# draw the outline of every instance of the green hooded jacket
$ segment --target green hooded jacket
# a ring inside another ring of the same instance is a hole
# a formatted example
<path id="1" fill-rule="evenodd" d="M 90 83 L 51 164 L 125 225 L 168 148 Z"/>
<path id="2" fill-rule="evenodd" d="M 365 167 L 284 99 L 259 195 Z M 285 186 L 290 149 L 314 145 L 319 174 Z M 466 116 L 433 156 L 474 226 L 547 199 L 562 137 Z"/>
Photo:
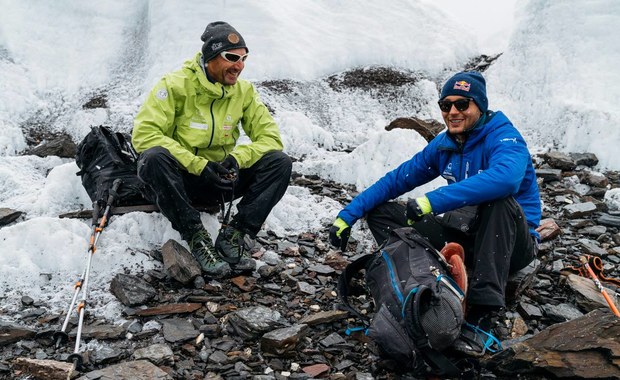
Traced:
<path id="1" fill-rule="evenodd" d="M 229 154 L 234 157 L 242 169 L 250 167 L 269 151 L 282 150 L 283 146 L 278 127 L 264 104 L 260 101 L 258 93 L 250 82 L 240 79 L 232 86 L 210 82 L 201 68 L 201 55 L 200 51 L 192 60 L 186 61 L 181 69 L 165 75 L 151 91 L 134 120 L 132 143 L 138 154 L 157 145 L 166 148 L 190 174 L 200 175 L 209 160 L 220 162 Z M 239 126 L 240 122 L 245 133 L 253 141 L 249 144 L 236 145 L 240 133 Z"/>

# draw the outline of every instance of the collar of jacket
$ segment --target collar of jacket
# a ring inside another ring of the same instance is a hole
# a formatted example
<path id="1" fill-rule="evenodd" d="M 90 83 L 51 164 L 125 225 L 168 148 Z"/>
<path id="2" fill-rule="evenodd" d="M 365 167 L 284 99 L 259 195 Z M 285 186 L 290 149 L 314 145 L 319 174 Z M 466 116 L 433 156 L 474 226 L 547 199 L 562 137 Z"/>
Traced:
<path id="1" fill-rule="evenodd" d="M 202 64 L 202 53 L 198 52 L 194 57 L 195 58 L 189 60 L 184 63 L 184 68 L 192 72 L 194 76 L 193 81 L 197 82 L 195 87 L 197 94 L 204 94 L 214 98 L 227 98 L 231 96 L 235 87 L 239 86 L 239 81 L 234 85 L 223 85 L 218 82 L 213 83 L 208 80 L 205 72 L 206 68 Z"/>
<path id="2" fill-rule="evenodd" d="M 472 147 L 480 140 L 484 139 L 488 133 L 492 130 L 489 126 L 497 113 L 489 110 L 477 121 L 475 125 L 466 132 L 466 138 L 463 143 L 459 144 L 456 140 L 454 136 L 447 131 L 443 132 L 444 137 L 439 143 L 439 149 L 443 150 L 464 151 L 468 147 Z"/>
<path id="3" fill-rule="evenodd" d="M 484 126 L 490 122 L 493 118 L 495 116 L 495 112 L 489 110 L 480 117 L 474 125 L 473 127 L 466 131 L 464 133 L 465 140 L 460 144 L 456 140 L 455 136 L 446 131 L 446 134 L 455 145 L 463 147 L 467 142 L 473 142 L 477 141 L 480 137 L 484 137 L 486 134 L 484 130 Z"/>

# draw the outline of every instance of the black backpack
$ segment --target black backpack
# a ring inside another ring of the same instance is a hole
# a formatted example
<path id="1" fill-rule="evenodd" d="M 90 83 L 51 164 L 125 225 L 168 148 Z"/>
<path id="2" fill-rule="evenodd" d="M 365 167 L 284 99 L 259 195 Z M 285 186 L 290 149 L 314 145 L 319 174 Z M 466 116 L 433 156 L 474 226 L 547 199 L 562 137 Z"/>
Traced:
<path id="1" fill-rule="evenodd" d="M 398 368 L 419 373 L 424 372 L 447 376 L 458 376 L 462 371 L 449 359 L 442 352 L 452 344 L 459 337 L 464 317 L 462 306 L 463 292 L 448 275 L 447 264 L 438 251 L 413 229 L 408 227 L 393 230 L 385 244 L 375 253 L 362 256 L 347 266 L 339 277 L 338 294 L 344 309 L 359 317 L 364 322 L 366 334 L 375 342 L 384 356 L 396 362 Z M 365 270 L 364 280 L 366 287 L 375 303 L 375 313 L 371 320 L 363 316 L 349 304 L 350 280 L 361 270 Z"/>
<path id="2" fill-rule="evenodd" d="M 82 184 L 93 202 L 105 202 L 108 198 L 109 192 L 115 179 L 121 179 L 122 183 L 115 198 L 117 206 L 126 206 L 150 204 L 143 196 L 144 183 L 137 177 L 137 154 L 131 145 L 129 133 L 114 132 L 107 126 L 92 127 L 88 135 L 81 142 L 77 148 L 76 163 L 80 170 L 76 175 L 81 176 Z"/>

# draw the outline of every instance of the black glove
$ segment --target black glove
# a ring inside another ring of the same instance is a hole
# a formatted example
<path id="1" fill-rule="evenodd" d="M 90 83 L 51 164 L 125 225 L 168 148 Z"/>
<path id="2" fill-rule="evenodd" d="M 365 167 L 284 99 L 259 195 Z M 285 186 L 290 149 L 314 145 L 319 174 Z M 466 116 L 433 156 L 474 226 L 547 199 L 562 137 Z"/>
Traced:
<path id="1" fill-rule="evenodd" d="M 337 218 L 333 225 L 330 227 L 329 234 L 330 243 L 335 247 L 345 251 L 350 237 L 351 231 L 351 227 L 346 224 L 341 218 Z"/>
<path id="2" fill-rule="evenodd" d="M 409 199 L 407 203 L 406 214 L 406 216 L 408 220 L 408 222 L 417 222 L 421 220 L 424 216 L 425 214 L 422 210 L 417 200 L 418 199 Z M 408 223 L 411 224 L 413 223 Z"/>
<path id="3" fill-rule="evenodd" d="M 231 155 L 228 155 L 222 163 L 222 166 L 228 170 L 230 174 L 230 178 L 235 181 L 235 184 L 238 180 L 239 176 L 239 166 L 236 159 Z"/>
<path id="4" fill-rule="evenodd" d="M 214 161 L 209 161 L 203 170 L 201 174 L 201 178 L 211 183 L 216 187 L 221 190 L 226 191 L 231 191 L 233 186 L 233 182 L 226 177 L 230 175 L 228 170 L 223 166 L 219 163 Z"/>

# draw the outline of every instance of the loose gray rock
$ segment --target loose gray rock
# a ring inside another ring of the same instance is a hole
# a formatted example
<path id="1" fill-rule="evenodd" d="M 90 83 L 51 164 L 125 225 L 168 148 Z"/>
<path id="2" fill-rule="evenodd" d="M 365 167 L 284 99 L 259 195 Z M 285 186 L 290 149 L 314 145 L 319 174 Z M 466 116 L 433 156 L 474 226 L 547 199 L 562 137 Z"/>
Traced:
<path id="1" fill-rule="evenodd" d="M 536 169 L 536 176 L 542 179 L 544 183 L 545 182 L 560 181 L 562 178 L 562 171 L 558 169 Z"/>
<path id="2" fill-rule="evenodd" d="M 165 344 L 154 344 L 144 348 L 138 349 L 134 351 L 133 358 L 136 360 L 146 359 L 156 365 L 166 364 L 170 365 L 174 363 L 174 354 L 172 350 L 169 345 Z"/>
<path id="3" fill-rule="evenodd" d="M 172 380 L 172 378 L 165 372 L 153 364 L 145 360 L 137 360 L 110 366 L 103 369 L 90 372 L 78 379 L 79 380 L 160 380 Z"/>
<path id="4" fill-rule="evenodd" d="M 2 346 L 17 342 L 24 339 L 31 339 L 36 335 L 36 331 L 29 328 L 23 327 L 16 324 L 0 321 L 0 346 Z"/>
<path id="5" fill-rule="evenodd" d="M 287 352 L 294 351 L 301 338 L 305 336 L 308 331 L 308 325 L 302 324 L 298 324 L 293 326 L 274 330 L 263 335 L 260 342 L 261 344 L 261 349 L 265 352 L 277 355 L 285 355 Z"/>
<path id="6" fill-rule="evenodd" d="M 195 329 L 193 324 L 189 321 L 184 319 L 176 318 L 171 319 L 166 319 L 161 321 L 163 328 L 163 334 L 166 341 L 172 343 L 183 342 L 191 340 L 196 338 L 199 334 L 198 330 Z"/>
<path id="7" fill-rule="evenodd" d="M 13 363 L 13 369 L 16 371 L 22 371 L 36 379 L 59 380 L 64 380 L 74 378 L 77 373 L 74 374 L 72 363 L 62 362 L 51 360 L 42 360 L 19 357 Z"/>
<path id="8" fill-rule="evenodd" d="M 228 317 L 228 322 L 235 332 L 244 340 L 249 340 L 257 338 L 265 332 L 271 330 L 275 327 L 281 326 L 281 314 L 277 311 L 271 309 L 264 306 L 254 306 L 256 307 L 245 308 L 229 314 Z"/>
<path id="9" fill-rule="evenodd" d="M 42 157 L 52 156 L 52 155 L 65 158 L 74 158 L 77 152 L 77 147 L 70 136 L 66 133 L 62 133 L 48 140 L 45 140 L 35 147 L 30 150 L 30 154 Z"/>
<path id="10" fill-rule="evenodd" d="M 197 277 L 201 275 L 201 269 L 197 261 L 187 249 L 174 240 L 170 239 L 163 245 L 161 250 L 163 259 L 165 273 L 176 280 L 183 284 L 189 284 Z"/>
<path id="11" fill-rule="evenodd" d="M 82 338 L 107 339 L 120 339 L 125 337 L 126 331 L 124 327 L 116 325 L 84 325 L 82 331 Z M 77 332 L 77 327 L 69 333 L 69 337 L 75 337 Z"/>
<path id="12" fill-rule="evenodd" d="M 0 226 L 8 225 L 20 217 L 23 213 L 19 211 L 7 208 L 0 208 Z"/>
<path id="13" fill-rule="evenodd" d="M 546 160 L 548 164 L 554 168 L 563 170 L 567 170 L 569 171 L 575 169 L 577 165 L 575 161 L 568 155 L 564 153 L 556 151 L 555 151 L 542 155 Z"/>
<path id="14" fill-rule="evenodd" d="M 582 218 L 588 216 L 592 214 L 597 210 L 596 205 L 592 202 L 585 202 L 576 204 L 568 205 L 564 207 L 567 217 L 573 219 L 578 218 Z"/>
<path id="15" fill-rule="evenodd" d="M 122 303 L 127 306 L 141 305 L 153 299 L 157 295 L 157 291 L 147 282 L 141 278 L 133 275 L 121 274 L 117 274 L 113 279 L 111 283 L 110 290 L 119 300 Z"/>

